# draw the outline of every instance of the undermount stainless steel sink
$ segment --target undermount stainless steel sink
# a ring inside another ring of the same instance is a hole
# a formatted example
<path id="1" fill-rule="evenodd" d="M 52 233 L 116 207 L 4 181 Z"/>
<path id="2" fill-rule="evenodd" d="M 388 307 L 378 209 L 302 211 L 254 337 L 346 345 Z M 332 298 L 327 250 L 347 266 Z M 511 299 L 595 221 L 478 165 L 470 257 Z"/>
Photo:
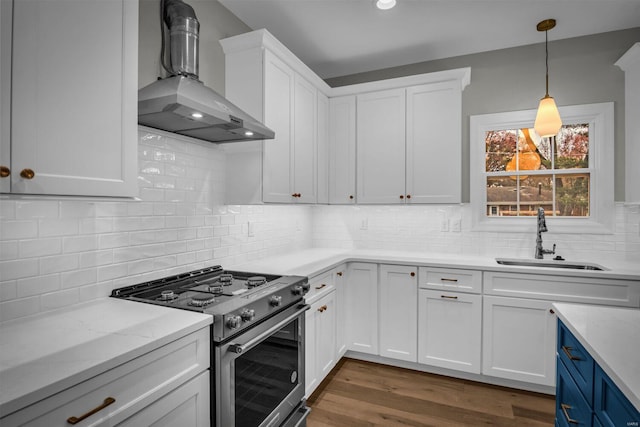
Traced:
<path id="1" fill-rule="evenodd" d="M 503 265 L 516 266 L 535 267 L 558 268 L 565 269 L 588 270 L 594 270 L 601 271 L 608 270 L 607 268 L 597 264 L 591 263 L 573 262 L 569 262 L 562 260 L 516 259 L 501 258 L 496 258 L 496 263 Z"/>

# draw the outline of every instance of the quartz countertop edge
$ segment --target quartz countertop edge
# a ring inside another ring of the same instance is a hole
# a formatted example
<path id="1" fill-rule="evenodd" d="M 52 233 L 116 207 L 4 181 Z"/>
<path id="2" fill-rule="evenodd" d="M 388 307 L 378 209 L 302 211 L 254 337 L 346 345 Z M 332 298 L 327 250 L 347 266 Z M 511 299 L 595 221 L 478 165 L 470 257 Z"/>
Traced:
<path id="1" fill-rule="evenodd" d="M 456 268 L 515 273 L 594 278 L 640 281 L 640 264 L 629 262 L 615 262 L 609 261 L 598 263 L 609 269 L 603 271 L 541 267 L 534 267 L 501 265 L 496 262 L 496 257 L 389 250 L 357 250 L 322 248 L 312 248 L 263 258 L 259 260 L 243 262 L 233 266 L 223 266 L 227 269 L 249 271 L 274 274 L 290 274 L 306 276 L 312 276 L 331 269 L 341 264 L 349 262 L 365 262 L 436 267 L 441 268 Z M 577 260 L 569 259 L 568 262 L 593 262 L 593 260 Z"/>
<path id="2" fill-rule="evenodd" d="M 0 323 L 0 414 L 1 418 L 89 379 L 209 325 L 214 321 L 211 315 L 106 297 L 97 300 L 54 311 Z"/>
<path id="3" fill-rule="evenodd" d="M 640 309 L 564 303 L 554 303 L 553 305 L 559 318 L 591 355 L 595 361 L 617 386 L 638 411 L 640 411 L 640 364 L 638 360 L 640 353 Z"/>

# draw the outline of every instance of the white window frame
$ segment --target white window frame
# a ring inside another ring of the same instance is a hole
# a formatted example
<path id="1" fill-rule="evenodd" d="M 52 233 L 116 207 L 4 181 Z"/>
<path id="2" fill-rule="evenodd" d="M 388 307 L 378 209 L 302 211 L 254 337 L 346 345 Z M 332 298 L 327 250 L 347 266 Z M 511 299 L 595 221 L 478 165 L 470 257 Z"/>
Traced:
<path id="1" fill-rule="evenodd" d="M 614 230 L 615 211 L 614 196 L 614 102 L 558 107 L 563 123 L 589 123 L 590 217 L 557 217 L 547 216 L 546 221 L 550 233 L 612 234 Z M 530 217 L 487 217 L 486 208 L 485 136 L 487 131 L 505 129 L 531 128 L 536 116 L 536 110 L 524 110 L 520 111 L 477 115 L 470 116 L 470 201 L 472 212 L 472 231 L 510 232 L 535 232 L 536 222 Z"/>

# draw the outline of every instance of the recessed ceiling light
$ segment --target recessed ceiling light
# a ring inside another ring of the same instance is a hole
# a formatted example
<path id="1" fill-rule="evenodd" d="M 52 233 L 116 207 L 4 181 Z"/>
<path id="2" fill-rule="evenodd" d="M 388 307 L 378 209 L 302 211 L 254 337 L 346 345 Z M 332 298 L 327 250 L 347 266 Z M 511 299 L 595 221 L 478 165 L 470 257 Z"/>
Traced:
<path id="1" fill-rule="evenodd" d="M 396 4 L 396 0 L 377 0 L 376 5 L 377 8 L 383 10 L 387 10 L 393 8 Z"/>
<path id="2" fill-rule="evenodd" d="M 195 112 L 191 114 L 192 117 L 197 118 L 202 118 L 203 116 L 204 115 L 198 112 Z"/>

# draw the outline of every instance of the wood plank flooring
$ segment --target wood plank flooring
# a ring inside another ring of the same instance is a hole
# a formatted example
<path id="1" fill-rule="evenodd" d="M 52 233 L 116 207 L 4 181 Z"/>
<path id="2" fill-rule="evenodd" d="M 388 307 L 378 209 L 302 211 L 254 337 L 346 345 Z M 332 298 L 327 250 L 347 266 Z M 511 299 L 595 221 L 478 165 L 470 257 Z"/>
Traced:
<path id="1" fill-rule="evenodd" d="M 505 426 L 554 426 L 555 401 L 553 396 L 512 389 L 372 363 L 348 358 L 343 358 L 308 400 L 307 404 L 313 409 L 307 420 L 307 427 L 414 426 L 478 426 L 482 425 Z"/>

